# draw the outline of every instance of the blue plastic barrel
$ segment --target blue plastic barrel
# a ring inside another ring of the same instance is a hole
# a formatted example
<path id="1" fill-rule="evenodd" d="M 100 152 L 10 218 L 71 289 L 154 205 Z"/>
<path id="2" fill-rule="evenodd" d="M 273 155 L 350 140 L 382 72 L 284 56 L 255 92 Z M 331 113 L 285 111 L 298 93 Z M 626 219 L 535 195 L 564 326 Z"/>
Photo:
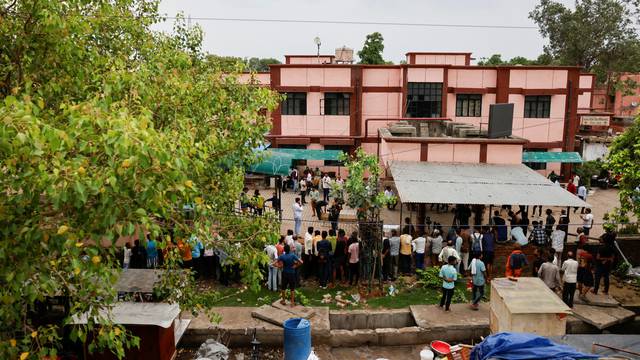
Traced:
<path id="1" fill-rule="evenodd" d="M 311 351 L 311 328 L 310 323 L 307 319 L 299 318 L 292 318 L 285 321 L 283 325 L 284 329 L 284 356 L 285 360 L 307 360 Z"/>

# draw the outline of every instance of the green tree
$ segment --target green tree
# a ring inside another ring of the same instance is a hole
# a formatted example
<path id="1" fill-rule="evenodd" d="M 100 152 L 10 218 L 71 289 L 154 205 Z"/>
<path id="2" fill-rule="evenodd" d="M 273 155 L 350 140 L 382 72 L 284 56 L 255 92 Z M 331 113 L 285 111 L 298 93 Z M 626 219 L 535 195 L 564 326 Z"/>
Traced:
<path id="1" fill-rule="evenodd" d="M 384 49 L 383 38 L 382 34 L 378 32 L 374 32 L 366 36 L 366 39 L 363 46 L 362 50 L 358 51 L 358 55 L 360 59 L 360 64 L 385 64 L 385 60 L 383 59 L 382 54 Z"/>
<path id="2" fill-rule="evenodd" d="M 573 10 L 558 2 L 551 0 L 541 0 L 534 10 L 530 12 L 529 17 L 537 23 L 541 34 L 550 42 L 544 48 L 544 52 L 561 65 L 580 65 L 587 71 L 595 73 L 600 83 L 606 83 L 615 82 L 620 72 L 640 72 L 640 42 L 634 23 L 635 19 L 632 15 L 637 8 L 631 2 L 620 0 L 577 0 Z"/>
<path id="3" fill-rule="evenodd" d="M 345 166 L 348 170 L 349 175 L 344 184 L 344 191 L 346 195 L 346 204 L 357 211 L 357 216 L 359 223 L 359 230 L 362 241 L 362 260 L 363 278 L 368 278 L 369 288 L 371 288 L 375 273 L 380 273 L 382 262 L 381 254 L 382 236 L 382 224 L 380 220 L 380 210 L 391 201 L 397 200 L 388 198 L 379 190 L 381 170 L 377 158 L 364 152 L 363 148 L 358 148 L 352 157 L 345 155 L 341 159 L 345 161 Z"/>
<path id="4" fill-rule="evenodd" d="M 494 54 L 486 60 L 482 60 L 478 62 L 479 67 L 480 66 L 488 66 L 505 65 L 508 63 L 503 60 L 502 59 L 501 54 Z"/>
<path id="5" fill-rule="evenodd" d="M 252 148 L 260 144 L 271 123 L 262 111 L 276 108 L 280 98 L 268 89 L 239 84 L 236 75 L 219 66 L 213 66 L 201 49 L 202 30 L 177 20 L 172 36 L 152 31 L 151 26 L 159 20 L 158 1 L 136 0 L 93 1 L 1 0 L 0 5 L 0 184 L 0 258 L 0 359 L 54 357 L 61 344 L 62 326 L 70 323 L 72 316 L 89 312 L 89 324 L 72 328 L 71 340 L 90 341 L 90 350 L 109 349 L 122 359 L 126 346 L 134 346 L 138 341 L 99 312 L 112 306 L 117 297 L 112 285 L 118 276 L 115 241 L 122 236 L 149 232 L 163 248 L 170 247 L 172 241 L 197 235 L 206 245 L 224 249 L 241 268 L 244 282 L 255 288 L 261 278 L 258 268 L 268 260 L 262 253 L 264 244 L 277 239 L 278 225 L 274 219 L 236 216 L 233 211 L 236 195 L 242 190 L 244 169 L 256 161 Z M 69 297 L 70 310 L 61 322 L 49 323 L 36 316 L 37 303 L 57 294 Z M 178 284 L 164 281 L 161 291 L 168 301 L 178 301 L 186 308 L 198 310 L 200 293 L 194 292 L 190 281 Z M 167 253 L 167 271 L 178 266 L 179 255 L 173 247 Z M 183 206 L 195 207 L 194 215 L 186 218 Z"/>
<path id="6" fill-rule="evenodd" d="M 619 187 L 620 191 L 619 193 L 620 207 L 616 213 L 618 220 L 629 221 L 626 215 L 630 212 L 634 214 L 636 219 L 640 219 L 640 117 L 635 120 L 634 124 L 623 133 L 615 138 L 609 149 L 609 153 L 606 160 L 606 166 L 611 172 L 614 175 L 620 174 Z"/>
<path id="7" fill-rule="evenodd" d="M 250 71 L 261 72 L 269 72 L 269 65 L 276 64 L 282 64 L 279 60 L 272 58 L 257 58 L 253 57 L 245 60 L 246 66 Z"/>

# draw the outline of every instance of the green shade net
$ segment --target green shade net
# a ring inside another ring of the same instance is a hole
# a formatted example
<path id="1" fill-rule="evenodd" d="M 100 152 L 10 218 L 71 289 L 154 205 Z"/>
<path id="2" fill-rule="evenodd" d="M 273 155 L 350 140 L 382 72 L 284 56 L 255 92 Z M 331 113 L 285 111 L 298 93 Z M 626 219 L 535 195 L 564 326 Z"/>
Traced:
<path id="1" fill-rule="evenodd" d="M 296 149 L 275 148 L 261 152 L 264 157 L 262 162 L 252 166 L 249 169 L 250 172 L 259 173 L 269 175 L 280 175 L 284 176 L 288 175 L 292 164 L 293 160 L 339 160 L 340 155 L 344 152 L 337 150 L 318 150 Z"/>
<path id="2" fill-rule="evenodd" d="M 267 150 L 262 153 L 263 157 L 263 161 L 250 167 L 249 170 L 251 172 L 269 175 L 279 175 L 284 176 L 288 175 L 294 159 L 294 157 L 288 154 Z"/>
<path id="3" fill-rule="evenodd" d="M 576 152 L 522 152 L 522 163 L 547 163 L 551 162 L 566 163 L 582 163 L 583 161 L 580 155 Z"/>
<path id="4" fill-rule="evenodd" d="M 318 150 L 298 149 L 276 148 L 270 151 L 290 155 L 295 159 L 298 160 L 339 160 L 339 156 L 343 153 L 341 150 Z"/>

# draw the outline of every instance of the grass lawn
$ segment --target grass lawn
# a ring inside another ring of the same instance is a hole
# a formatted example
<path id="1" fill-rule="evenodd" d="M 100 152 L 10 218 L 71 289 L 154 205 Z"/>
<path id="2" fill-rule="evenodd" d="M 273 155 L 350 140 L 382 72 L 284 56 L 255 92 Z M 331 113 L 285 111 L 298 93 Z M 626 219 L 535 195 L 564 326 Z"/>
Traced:
<path id="1" fill-rule="evenodd" d="M 423 288 L 418 285 L 412 286 L 396 282 L 394 286 L 398 287 L 398 293 L 394 296 L 388 296 L 389 283 L 384 285 L 385 293 L 380 296 L 374 296 L 366 298 L 366 303 L 362 302 L 344 307 L 343 309 L 391 309 L 404 308 L 416 304 L 436 304 L 440 302 L 441 289 Z M 214 287 L 211 291 L 219 291 L 221 299 L 210 304 L 210 306 L 260 306 L 266 304 L 270 304 L 279 299 L 280 293 L 269 291 L 266 287 L 262 287 L 257 293 L 248 289 L 244 290 L 237 287 Z M 325 290 L 319 288 L 316 284 L 312 283 L 308 286 L 304 286 L 298 289 L 297 303 L 301 301 L 309 306 L 327 306 L 333 309 L 340 309 L 336 304 L 335 300 L 328 304 L 322 303 L 323 295 L 331 294 L 332 298 L 340 292 L 344 300 L 352 300 L 351 295 L 358 292 L 355 287 L 346 287 L 341 285 Z M 456 285 L 456 291 L 454 297 L 454 302 L 469 302 L 471 295 L 463 281 L 459 281 Z M 359 288 L 362 293 L 366 292 L 366 288 Z"/>

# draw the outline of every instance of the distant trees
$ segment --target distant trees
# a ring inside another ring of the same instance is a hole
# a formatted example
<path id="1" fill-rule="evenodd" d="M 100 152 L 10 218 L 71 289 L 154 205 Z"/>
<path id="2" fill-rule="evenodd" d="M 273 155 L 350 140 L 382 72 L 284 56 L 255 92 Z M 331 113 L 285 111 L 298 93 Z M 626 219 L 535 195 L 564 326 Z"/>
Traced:
<path id="1" fill-rule="evenodd" d="M 269 72 L 269 64 L 281 64 L 281 62 L 274 58 L 256 58 L 258 57 L 245 58 L 229 56 L 220 56 L 211 54 L 207 56 L 207 60 L 213 65 L 230 72 L 235 71 L 244 71 Z"/>
<path id="2" fill-rule="evenodd" d="M 358 55 L 360 59 L 360 64 L 386 64 L 385 60 L 383 59 L 382 54 L 384 49 L 384 45 L 383 43 L 384 39 L 381 33 L 375 32 L 366 36 L 366 38 L 362 50 L 358 51 Z"/>
<path id="3" fill-rule="evenodd" d="M 640 72 L 640 41 L 635 26 L 640 2 L 623 0 L 577 0 L 573 10 L 558 2 L 551 0 L 542 0 L 528 16 L 538 24 L 541 33 L 550 43 L 544 47 L 544 54 L 560 65 L 580 65 L 587 71 L 595 73 L 600 83 L 616 83 L 620 73 L 625 72 Z"/>
<path id="4" fill-rule="evenodd" d="M 486 66 L 509 65 L 548 65 L 553 64 L 553 59 L 549 56 L 545 54 L 541 54 L 537 59 L 529 59 L 522 56 L 518 56 L 514 57 L 509 60 L 503 60 L 501 54 L 494 54 L 486 59 L 478 62 L 478 66 Z"/>

